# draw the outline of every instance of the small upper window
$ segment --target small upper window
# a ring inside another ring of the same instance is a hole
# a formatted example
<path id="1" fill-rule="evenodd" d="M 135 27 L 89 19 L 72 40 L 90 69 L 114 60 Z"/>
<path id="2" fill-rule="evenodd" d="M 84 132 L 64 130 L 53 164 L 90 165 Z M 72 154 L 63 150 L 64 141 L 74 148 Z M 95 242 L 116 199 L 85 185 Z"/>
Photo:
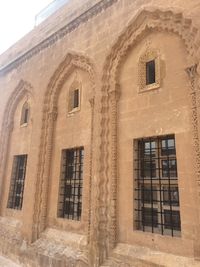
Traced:
<path id="1" fill-rule="evenodd" d="M 68 110 L 69 113 L 77 111 L 80 109 L 80 89 L 78 88 L 74 88 L 76 89 L 71 89 L 69 93 L 69 97 Z"/>
<path id="2" fill-rule="evenodd" d="M 78 76 L 78 72 L 76 71 L 74 75 L 74 77 L 73 81 L 68 90 L 67 103 L 67 111 L 69 115 L 74 113 L 80 110 L 81 104 L 81 97 L 82 83 L 79 77 Z"/>
<path id="3" fill-rule="evenodd" d="M 146 62 L 146 85 L 147 85 L 155 83 L 155 60 L 151 60 L 151 61 Z"/>
<path id="4" fill-rule="evenodd" d="M 138 73 L 139 92 L 142 92 L 147 91 L 153 89 L 159 88 L 160 86 L 161 81 L 160 70 L 160 58 L 158 53 L 156 50 L 148 48 L 139 58 Z"/>
<path id="5" fill-rule="evenodd" d="M 79 89 L 75 89 L 73 92 L 73 103 L 72 104 L 73 108 L 75 108 L 79 107 Z"/>
<path id="6" fill-rule="evenodd" d="M 22 108 L 21 117 L 20 125 L 28 124 L 30 110 L 29 105 L 27 102 L 25 102 Z"/>

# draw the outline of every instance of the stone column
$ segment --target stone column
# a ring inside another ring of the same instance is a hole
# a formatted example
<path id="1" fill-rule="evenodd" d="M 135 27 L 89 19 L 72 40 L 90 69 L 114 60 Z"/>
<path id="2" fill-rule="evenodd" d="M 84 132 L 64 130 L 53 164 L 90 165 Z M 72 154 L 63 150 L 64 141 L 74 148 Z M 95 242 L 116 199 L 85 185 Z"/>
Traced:
<path id="1" fill-rule="evenodd" d="M 94 152 L 93 154 L 94 146 L 94 115 L 95 101 L 93 97 L 89 100 L 91 107 L 91 138 L 90 147 L 91 145 L 90 152 L 90 193 L 89 191 L 90 196 L 90 200 L 89 206 L 90 204 L 89 212 L 88 216 L 89 216 L 88 234 L 89 256 L 89 266 L 93 266 L 96 267 L 100 266 L 99 244 L 98 239 L 99 241 L 99 196 L 100 198 L 99 189 L 99 183 L 98 178 L 94 176 L 93 172 Z"/>
<path id="2" fill-rule="evenodd" d="M 200 207 L 199 209 L 200 201 L 200 141 L 199 143 L 200 138 L 199 133 L 200 135 L 199 127 L 200 111 L 200 107 L 198 107 L 197 102 L 197 95 L 200 94 L 198 84 L 197 82 L 198 80 L 197 65 L 192 65 L 186 69 L 186 71 L 190 80 L 191 86 L 191 91 L 190 96 L 191 96 L 190 100 L 191 102 L 192 116 L 191 120 L 193 137 L 194 155 L 194 164 L 196 176 L 197 192 L 197 196 L 198 204 L 197 202 L 198 208 L 198 226 L 200 226 Z M 196 238 L 194 241 L 194 255 L 196 259 L 200 259 L 200 227 L 197 227 L 197 233 Z"/>
<path id="3" fill-rule="evenodd" d="M 34 215 L 33 234 L 33 240 L 36 240 L 40 235 L 42 231 L 44 231 L 46 224 L 47 209 L 48 197 L 48 190 L 50 171 L 51 162 L 52 154 L 53 141 L 54 129 L 54 125 L 57 118 L 57 107 L 53 107 L 51 111 L 47 114 L 46 113 L 47 119 L 45 123 L 45 131 L 44 135 L 46 135 L 42 137 L 42 141 L 43 139 L 42 145 L 45 151 L 43 151 L 43 156 L 41 160 L 41 162 L 39 162 L 39 169 L 36 187 L 36 195 Z"/>
<path id="4" fill-rule="evenodd" d="M 100 127 L 104 126 L 106 129 L 101 129 L 101 161 L 105 161 L 99 170 L 98 177 L 92 177 L 92 200 L 93 204 L 91 210 L 92 210 L 90 236 L 90 253 L 91 257 L 90 266 L 97 267 L 101 265 L 108 257 L 110 253 L 116 244 L 117 236 L 116 208 L 117 202 L 117 105 L 119 97 L 119 86 L 112 86 L 107 95 L 103 97 L 103 101 L 102 112 L 106 112 L 108 117 L 104 123 L 101 122 Z M 104 145 L 102 142 L 107 142 Z M 105 135 L 103 139 L 102 135 Z"/>
<path id="5" fill-rule="evenodd" d="M 1 129 L 2 130 L 2 134 L 1 147 L 2 156 L 0 164 L 0 199 L 2 200 L 3 191 L 4 190 L 5 176 L 6 169 L 7 163 L 8 154 L 9 148 L 9 143 L 10 139 L 13 129 L 14 125 L 14 121 L 12 120 L 6 123 L 5 128 Z M 1 200 L 0 208 L 1 213 L 2 211 L 2 201 Z"/>
<path id="6" fill-rule="evenodd" d="M 112 90 L 109 91 L 109 102 L 110 110 L 109 108 L 110 120 L 110 166 L 111 172 L 110 170 L 109 193 L 109 204 L 108 202 L 109 208 L 109 230 L 108 228 L 109 236 L 109 249 L 113 249 L 115 247 L 117 240 L 117 197 L 118 175 L 118 169 L 117 146 L 118 138 L 117 134 L 118 128 L 117 130 L 118 116 L 118 102 L 120 95 L 119 85 L 115 85 Z"/>

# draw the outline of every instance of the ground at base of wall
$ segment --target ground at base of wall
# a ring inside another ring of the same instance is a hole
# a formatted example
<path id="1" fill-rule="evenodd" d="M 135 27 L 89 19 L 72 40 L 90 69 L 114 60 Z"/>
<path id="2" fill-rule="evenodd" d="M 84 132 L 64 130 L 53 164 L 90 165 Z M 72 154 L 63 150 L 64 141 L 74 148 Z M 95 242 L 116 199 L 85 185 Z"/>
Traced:
<path id="1" fill-rule="evenodd" d="M 191 258 L 179 256 L 152 250 L 148 248 L 146 248 L 139 246 L 134 246 L 123 244 L 118 244 L 109 258 L 101 267 L 200 267 L 200 261 L 197 261 Z"/>
<path id="2" fill-rule="evenodd" d="M 21 265 L 17 264 L 9 259 L 5 257 L 1 256 L 0 257 L 0 267 L 21 267 Z"/>

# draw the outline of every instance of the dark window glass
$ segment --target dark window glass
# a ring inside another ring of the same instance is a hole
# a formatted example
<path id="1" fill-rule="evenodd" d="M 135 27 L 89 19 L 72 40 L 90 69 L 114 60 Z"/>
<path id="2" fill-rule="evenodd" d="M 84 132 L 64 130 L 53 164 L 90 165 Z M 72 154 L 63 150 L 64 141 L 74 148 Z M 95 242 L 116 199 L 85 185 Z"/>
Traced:
<path id="1" fill-rule="evenodd" d="M 83 147 L 78 148 L 68 149 L 62 151 L 62 160 L 61 175 L 60 190 L 59 197 L 58 212 L 58 216 L 61 217 L 76 220 L 80 220 L 81 216 L 82 206 L 82 190 L 83 168 L 83 155 L 84 157 Z"/>
<path id="2" fill-rule="evenodd" d="M 79 105 L 79 89 L 75 89 L 77 90 L 74 90 L 74 99 L 73 108 L 77 108 Z"/>
<path id="3" fill-rule="evenodd" d="M 158 218 L 157 209 L 146 208 L 142 208 L 142 222 L 144 226 L 157 227 L 158 222 Z"/>
<path id="4" fill-rule="evenodd" d="M 29 109 L 27 107 L 24 112 L 24 123 L 28 123 L 28 117 Z"/>
<path id="5" fill-rule="evenodd" d="M 144 202 L 145 203 L 150 203 L 157 202 L 157 190 L 156 186 L 146 185 L 145 185 L 141 188 L 142 194 L 142 199 Z"/>
<path id="6" fill-rule="evenodd" d="M 137 174 L 136 183 L 137 185 L 135 189 L 136 196 L 135 198 L 137 205 L 135 209 L 137 214 L 136 223 L 139 230 L 148 231 L 174 236 L 174 235 L 178 236 L 180 229 L 179 193 L 178 188 L 177 161 L 176 157 L 175 140 L 174 135 L 167 135 L 169 136 L 153 137 L 137 140 L 137 151 L 136 168 Z M 173 211 L 175 207 L 177 211 Z M 170 215 L 170 221 L 168 220 Z"/>
<path id="7" fill-rule="evenodd" d="M 150 60 L 152 61 L 146 62 L 146 85 L 152 84 L 155 83 L 155 60 Z"/>
<path id="8" fill-rule="evenodd" d="M 12 170 L 12 174 L 10 186 L 8 202 L 8 208 L 16 209 L 20 209 L 22 208 L 23 200 L 24 184 L 25 180 L 26 168 L 27 159 L 27 155 L 20 155 L 18 156 L 14 156 L 14 158 Z"/>
<path id="9" fill-rule="evenodd" d="M 21 124 L 22 125 L 26 123 L 28 123 L 29 115 L 29 110 L 30 112 L 29 108 L 29 104 L 26 102 L 25 102 L 22 108 L 21 117 L 20 125 Z"/>
<path id="10" fill-rule="evenodd" d="M 144 161 L 141 162 L 142 166 L 141 165 L 142 169 L 141 176 L 145 178 L 152 178 L 156 177 L 156 164 L 155 160 L 149 161 L 144 160 Z"/>
<path id="11" fill-rule="evenodd" d="M 165 177 L 177 177 L 177 170 L 176 159 L 165 159 L 167 160 L 162 160 L 162 176 Z"/>
<path id="12" fill-rule="evenodd" d="M 166 229 L 170 229 L 173 228 L 175 230 L 179 230 L 181 229 L 180 218 L 180 212 L 178 211 L 164 210 L 164 221 L 165 227 Z"/>
<path id="13" fill-rule="evenodd" d="M 174 155 L 175 155 L 175 140 L 171 138 L 167 139 L 163 139 L 161 142 L 161 155 L 164 156 L 169 155 L 167 156 Z"/>

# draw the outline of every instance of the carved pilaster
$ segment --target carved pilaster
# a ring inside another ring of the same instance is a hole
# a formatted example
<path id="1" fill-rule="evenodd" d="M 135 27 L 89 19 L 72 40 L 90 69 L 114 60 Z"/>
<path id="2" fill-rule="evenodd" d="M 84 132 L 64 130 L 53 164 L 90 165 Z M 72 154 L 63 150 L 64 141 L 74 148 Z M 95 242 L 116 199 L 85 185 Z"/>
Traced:
<path id="1" fill-rule="evenodd" d="M 194 153 L 195 161 L 194 159 L 195 165 L 196 180 L 197 184 L 198 202 L 200 202 L 200 141 L 199 143 L 200 138 L 199 134 L 199 129 L 200 111 L 197 104 L 197 94 L 199 93 L 197 80 L 198 76 L 197 71 L 197 66 L 196 64 L 187 68 L 186 71 L 188 75 L 191 85 L 191 98 L 190 98 L 192 113 L 191 119 L 193 136 Z M 199 229 L 197 229 L 197 233 L 196 239 L 194 245 L 194 253 L 195 257 L 199 259 L 200 257 L 200 236 Z M 198 226 L 200 222 L 200 212 L 199 210 L 198 219 Z"/>
<path id="2" fill-rule="evenodd" d="M 99 204 L 99 200 L 98 196 L 100 195 L 99 192 L 99 187 L 98 182 L 93 176 L 93 160 L 94 132 L 94 114 L 95 100 L 92 96 L 89 100 L 90 105 L 91 109 L 91 131 L 90 152 L 90 186 L 89 193 L 90 197 L 89 202 L 89 212 L 88 217 L 89 215 L 88 233 L 89 255 L 89 266 L 93 266 L 96 267 L 100 266 L 99 244 L 98 240 L 99 240 L 99 209 L 98 210 Z"/>
<path id="3" fill-rule="evenodd" d="M 57 107 L 53 107 L 52 111 L 48 113 L 49 117 L 51 121 L 56 121 L 58 113 L 57 112 Z"/>
<path id="4" fill-rule="evenodd" d="M 93 97 L 89 99 L 89 101 L 91 108 L 91 122 L 90 145 L 90 165 L 89 163 L 90 168 L 89 173 L 90 173 L 89 182 L 89 190 L 88 195 L 89 193 L 89 198 L 88 203 L 89 201 L 88 218 L 88 243 L 90 242 L 90 238 L 91 220 L 91 201 L 92 188 L 91 184 L 92 185 L 93 167 L 93 141 L 94 123 L 94 97 Z"/>
<path id="5" fill-rule="evenodd" d="M 108 93 L 110 110 L 110 114 L 111 136 L 111 141 L 110 139 L 111 145 L 111 171 L 110 192 L 110 198 L 109 202 L 110 216 L 109 226 L 110 240 L 110 248 L 114 248 L 115 245 L 117 240 L 117 200 L 117 185 L 118 181 L 117 156 L 117 106 L 120 95 L 120 89 L 118 84 L 117 84 L 114 89 L 109 91 Z"/>
<path id="6" fill-rule="evenodd" d="M 48 188 L 49 182 L 50 168 L 52 153 L 53 134 L 54 132 L 54 124 L 57 118 L 57 107 L 53 107 L 51 111 L 48 113 L 47 122 L 48 127 L 46 128 L 46 132 L 44 133 L 46 140 L 45 162 L 43 173 L 41 173 L 40 182 L 38 185 L 37 192 L 37 197 L 36 204 L 37 206 L 34 217 L 33 236 L 34 239 L 37 239 L 40 235 L 42 231 L 44 231 L 46 224 L 47 207 L 48 199 Z M 41 161 L 39 164 L 43 164 Z M 41 168 L 41 166 L 38 167 Z"/>

